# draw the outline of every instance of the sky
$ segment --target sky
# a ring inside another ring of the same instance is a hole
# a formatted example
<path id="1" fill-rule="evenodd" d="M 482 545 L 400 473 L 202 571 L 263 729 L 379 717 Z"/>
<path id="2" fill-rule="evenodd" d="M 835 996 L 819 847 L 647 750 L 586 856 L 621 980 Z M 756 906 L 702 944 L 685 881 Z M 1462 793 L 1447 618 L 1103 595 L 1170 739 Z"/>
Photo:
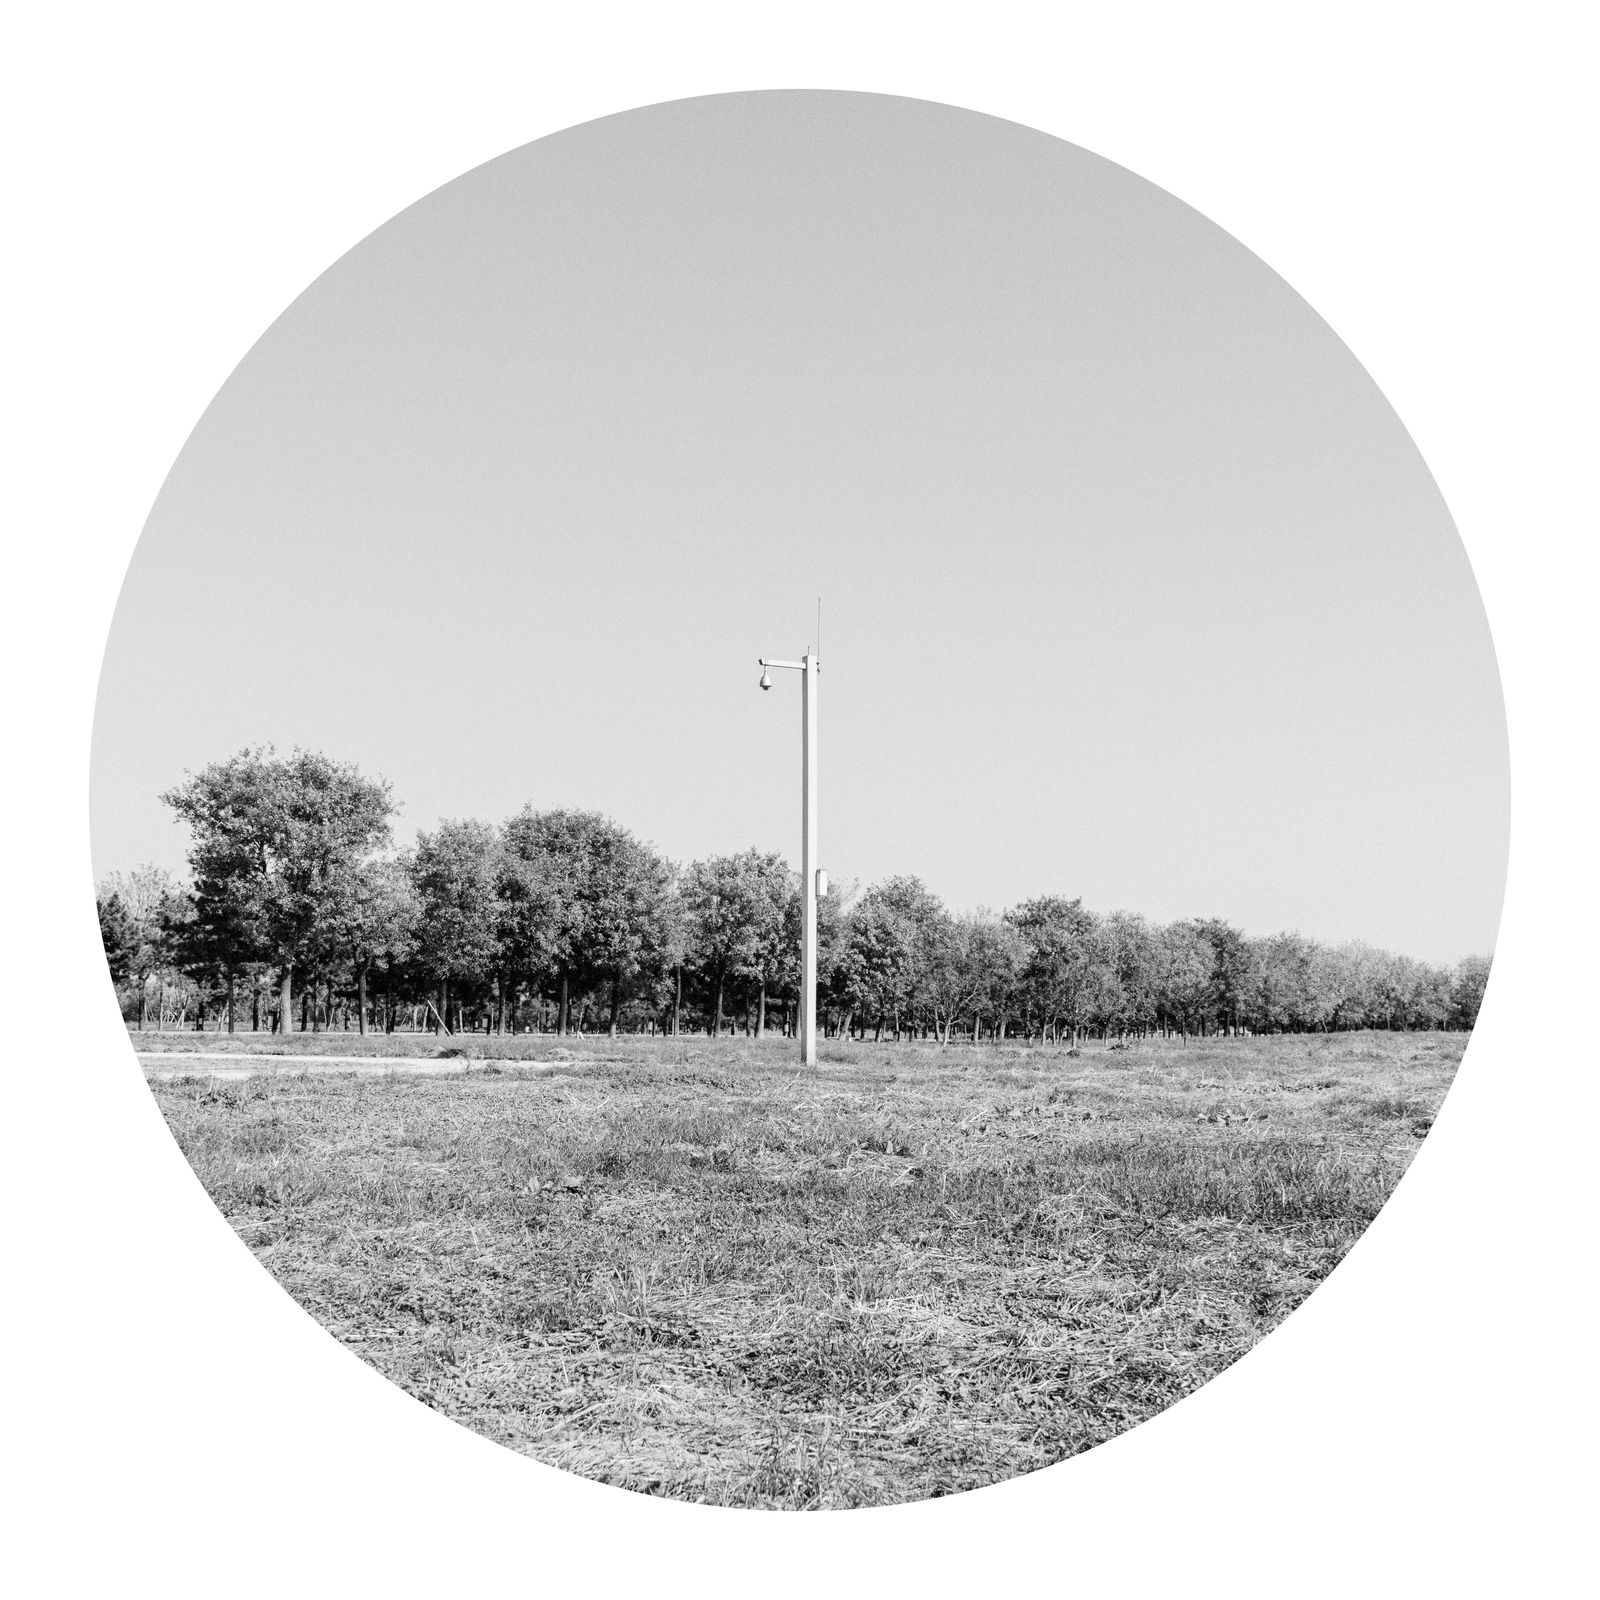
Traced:
<path id="1" fill-rule="evenodd" d="M 623 113 L 526 145 L 439 188 L 358 244 L 299 297 L 246 355 L 197 425 L 165 482 L 133 556 L 108 641 L 93 733 L 91 820 L 96 874 L 152 861 L 181 871 L 187 836 L 158 795 L 208 763 L 254 745 L 317 749 L 392 781 L 402 844 L 446 817 L 506 818 L 528 803 L 606 811 L 678 862 L 755 846 L 799 858 L 800 708 L 795 674 L 759 693 L 757 656 L 795 658 L 819 640 L 820 856 L 835 884 L 913 872 L 958 911 L 1054 892 L 1155 917 L 1223 916 L 1254 935 L 1292 928 L 1445 961 L 1493 948 L 1506 867 L 1510 780 L 1500 686 L 1483 607 L 1449 512 L 1404 427 L 1349 349 L 1271 268 L 1180 200 L 1090 152 L 1001 119 L 897 97 L 810 91 L 714 96 Z"/>

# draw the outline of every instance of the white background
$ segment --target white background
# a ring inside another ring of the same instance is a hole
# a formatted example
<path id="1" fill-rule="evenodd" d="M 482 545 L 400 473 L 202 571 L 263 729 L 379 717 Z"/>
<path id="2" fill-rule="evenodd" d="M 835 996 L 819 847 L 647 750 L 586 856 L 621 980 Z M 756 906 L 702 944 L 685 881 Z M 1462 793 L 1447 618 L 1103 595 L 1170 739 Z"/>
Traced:
<path id="1" fill-rule="evenodd" d="M 1594 54 L 1580 7 L 1186 5 L 917 7 L 858 3 L 799 6 L 56 5 L 13 23 L 5 50 L 6 188 L 6 792 L 6 1435 L 19 1482 L 3 1499 L 15 1593 L 723 1592 L 984 1592 L 1024 1583 L 1110 1594 L 1579 1593 L 1582 1525 L 1592 1516 L 1594 967 Z M 254 337 L 334 257 L 421 193 L 516 144 L 594 116 L 666 98 L 754 87 L 854 88 L 934 98 L 1031 123 L 1123 163 L 1207 213 L 1284 273 L 1368 365 L 1433 467 L 1475 565 L 1500 653 L 1513 746 L 1512 875 L 1490 997 L 1455 1090 L 1395 1199 L 1328 1284 L 1254 1353 L 1187 1402 L 1088 1457 L 978 1494 L 884 1511 L 797 1517 L 718 1511 L 626 1496 L 517 1458 L 421 1408 L 333 1342 L 261 1272 L 207 1201 L 166 1133 L 123 1039 L 98 954 L 87 851 L 87 756 L 98 661 L 124 566 L 159 484 L 195 419 Z"/>

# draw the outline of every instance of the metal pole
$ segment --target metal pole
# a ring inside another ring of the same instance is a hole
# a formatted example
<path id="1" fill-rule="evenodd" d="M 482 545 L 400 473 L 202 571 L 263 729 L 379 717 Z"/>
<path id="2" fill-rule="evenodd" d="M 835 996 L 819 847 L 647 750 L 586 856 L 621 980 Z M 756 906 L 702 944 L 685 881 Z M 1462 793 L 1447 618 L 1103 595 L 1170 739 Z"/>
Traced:
<path id="1" fill-rule="evenodd" d="M 771 688 L 770 667 L 798 671 L 802 676 L 802 964 L 798 1018 L 803 1065 L 816 1066 L 816 1007 L 819 879 L 817 840 L 818 825 L 817 694 L 820 664 L 817 654 L 809 650 L 800 662 L 757 658 L 764 671 L 759 686 L 764 690 Z"/>
<path id="2" fill-rule="evenodd" d="M 801 1012 L 801 1039 L 803 1064 L 808 1067 L 816 1066 L 816 999 L 818 943 L 817 850 L 818 810 L 817 713 L 818 659 L 808 651 L 802 661 L 802 856 L 801 867 L 803 898 Z"/>

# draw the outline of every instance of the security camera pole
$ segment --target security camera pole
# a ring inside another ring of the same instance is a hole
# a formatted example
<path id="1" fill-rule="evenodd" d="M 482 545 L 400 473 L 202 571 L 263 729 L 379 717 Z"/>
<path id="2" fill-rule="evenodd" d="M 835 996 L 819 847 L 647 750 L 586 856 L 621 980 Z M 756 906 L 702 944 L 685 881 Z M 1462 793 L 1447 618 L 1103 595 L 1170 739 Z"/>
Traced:
<path id="1" fill-rule="evenodd" d="M 763 672 L 759 685 L 764 691 L 773 687 L 768 668 L 800 671 L 802 687 L 802 848 L 801 871 L 803 899 L 801 985 L 799 1020 L 803 1064 L 813 1068 L 816 1063 L 816 994 L 818 939 L 818 896 L 827 893 L 826 875 L 817 868 L 817 688 L 820 665 L 818 657 L 809 650 L 800 662 L 759 659 Z"/>

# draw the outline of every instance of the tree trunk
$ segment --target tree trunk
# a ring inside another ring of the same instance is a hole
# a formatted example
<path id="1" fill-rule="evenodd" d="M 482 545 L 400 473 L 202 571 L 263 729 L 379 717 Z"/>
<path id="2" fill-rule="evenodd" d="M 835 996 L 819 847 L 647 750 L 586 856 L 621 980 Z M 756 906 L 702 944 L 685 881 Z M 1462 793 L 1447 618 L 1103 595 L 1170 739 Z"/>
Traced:
<path id="1" fill-rule="evenodd" d="M 558 1036 L 566 1036 L 569 1032 L 570 1016 L 569 975 L 564 971 L 561 980 L 560 998 L 557 1030 Z"/>
<path id="2" fill-rule="evenodd" d="M 294 1031 L 292 983 L 292 963 L 285 962 L 280 975 L 280 993 L 279 1000 L 280 1014 L 279 1027 L 284 1036 Z"/>
<path id="3" fill-rule="evenodd" d="M 234 972 L 230 969 L 227 976 L 227 1030 L 230 1035 L 235 1032 L 234 1010 L 235 1006 L 236 980 Z"/>
<path id="4" fill-rule="evenodd" d="M 367 985 L 367 968 L 363 965 L 357 969 L 357 1002 L 358 1034 L 364 1037 L 367 1031 L 367 1008 L 368 1004 Z"/>
<path id="5" fill-rule="evenodd" d="M 759 1040 L 764 1037 L 766 1012 L 766 987 L 764 977 L 760 985 L 758 999 L 756 1019 L 755 1037 Z"/>
<path id="6" fill-rule="evenodd" d="M 679 1036 L 681 1021 L 682 987 L 682 968 L 680 963 L 676 969 L 676 987 L 674 1003 L 672 1032 L 674 1037 Z"/>
<path id="7" fill-rule="evenodd" d="M 713 1037 L 720 1037 L 723 1019 L 723 986 L 722 981 L 719 977 L 716 990 Z"/>
<path id="8" fill-rule="evenodd" d="M 611 1000 L 609 1032 L 611 1037 L 617 1037 L 619 1025 L 620 999 L 621 984 L 620 975 L 615 975 L 611 987 Z"/>

